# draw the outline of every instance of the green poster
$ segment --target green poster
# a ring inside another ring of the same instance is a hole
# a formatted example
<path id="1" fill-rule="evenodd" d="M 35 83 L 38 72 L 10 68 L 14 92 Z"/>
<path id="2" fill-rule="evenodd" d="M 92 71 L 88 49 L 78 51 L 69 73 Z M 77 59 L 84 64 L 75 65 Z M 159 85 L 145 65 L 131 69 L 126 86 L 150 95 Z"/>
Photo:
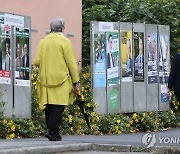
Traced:
<path id="1" fill-rule="evenodd" d="M 118 92 L 115 88 L 114 90 L 111 90 L 110 93 L 110 111 L 117 110 L 118 108 Z"/>

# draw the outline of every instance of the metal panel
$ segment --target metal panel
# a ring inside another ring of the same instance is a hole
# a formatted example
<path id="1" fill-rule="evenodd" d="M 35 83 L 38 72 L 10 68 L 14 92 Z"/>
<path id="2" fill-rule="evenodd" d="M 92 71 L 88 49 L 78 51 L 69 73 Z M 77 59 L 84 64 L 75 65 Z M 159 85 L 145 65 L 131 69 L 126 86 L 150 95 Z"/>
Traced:
<path id="1" fill-rule="evenodd" d="M 148 24 L 150 25 L 146 25 L 146 33 L 145 37 L 146 51 L 146 65 L 145 67 L 147 71 L 147 81 L 146 79 L 147 87 L 147 101 L 146 99 L 147 105 L 147 111 L 157 111 L 158 109 L 158 103 L 159 99 L 158 92 L 158 79 L 157 62 L 158 58 L 157 53 L 157 25 L 152 25 Z"/>
<path id="2" fill-rule="evenodd" d="M 112 25 L 113 23 L 113 28 L 108 30 L 107 28 L 106 33 L 106 52 L 107 58 L 106 57 L 107 74 L 107 95 L 108 109 L 108 113 L 117 113 L 119 112 L 120 100 L 119 95 L 120 97 L 119 86 L 119 82 L 120 84 L 119 77 L 119 54 L 120 56 L 119 49 L 119 23 L 117 22 L 111 22 Z M 107 23 L 108 25 L 108 22 Z"/>
<path id="3" fill-rule="evenodd" d="M 144 68 L 145 64 L 145 60 L 146 60 L 144 56 L 145 50 L 144 40 L 145 28 L 145 24 L 138 23 L 134 23 L 133 26 L 133 41 L 134 39 L 133 45 L 134 51 L 133 49 L 134 57 L 134 111 L 137 112 L 142 111 L 146 111 L 146 73 Z"/>
<path id="4" fill-rule="evenodd" d="M 13 94 L 12 74 L 12 57 L 11 59 L 13 52 L 12 54 L 13 43 L 12 39 L 13 39 L 12 35 L 13 33 L 11 25 L 8 25 L 10 26 L 4 24 L 4 13 L 0 13 L 1 15 L 1 35 L 1 39 L 0 44 L 1 42 L 0 48 L 1 46 L 0 53 L 1 53 L 0 56 L 1 63 L 0 64 L 1 65 L 0 68 L 1 73 L 0 78 L 0 90 L 1 92 L 0 101 L 5 102 L 4 111 L 3 109 L 4 115 L 4 116 L 8 117 L 12 117 L 13 115 L 13 97 L 12 92 Z M 5 62 L 7 62 L 5 57 L 6 53 L 6 46 L 7 42 L 9 45 L 10 65 L 10 69 L 7 69 L 7 67 L 5 67 L 7 63 Z M 5 28 L 6 29 L 6 27 L 8 32 L 6 32 L 4 33 Z M 7 35 L 9 34 L 10 36 Z"/>
<path id="5" fill-rule="evenodd" d="M 105 31 L 103 31 L 103 26 L 102 28 L 101 23 L 99 26 L 99 22 L 91 22 L 91 59 L 92 77 L 92 89 L 94 100 L 97 104 L 96 112 L 99 114 L 106 114 L 108 109 L 106 98 L 106 72 L 105 49 Z M 99 53 L 98 49 L 98 43 L 99 43 L 101 50 Z M 103 51 L 103 56 L 102 54 Z"/>
<path id="6" fill-rule="evenodd" d="M 163 111 L 164 110 L 169 110 L 169 100 L 167 96 L 166 97 L 167 87 L 168 80 L 170 68 L 170 30 L 169 26 L 163 25 L 159 25 L 158 28 L 158 43 L 159 63 L 159 110 Z"/>
<path id="7" fill-rule="evenodd" d="M 16 117 L 20 117 L 27 118 L 31 117 L 31 84 L 30 80 L 31 64 L 31 40 L 30 42 L 31 35 L 30 31 L 31 27 L 31 22 L 30 17 L 25 17 L 24 20 L 24 29 L 21 29 L 25 31 L 24 38 L 26 33 L 27 35 L 29 31 L 29 40 L 28 37 L 23 40 L 25 40 L 22 45 L 23 45 L 25 49 L 25 42 L 27 45 L 28 49 L 29 61 L 29 65 L 27 66 L 19 67 L 17 70 L 16 63 L 16 56 L 15 54 L 14 61 L 14 74 L 15 72 L 14 79 L 14 116 Z M 14 49 L 15 53 L 17 54 L 16 48 L 17 50 L 17 43 L 21 40 L 17 40 L 20 39 L 17 37 L 18 31 L 16 27 L 15 26 L 16 33 Z M 21 78 L 21 72 L 23 72 L 23 78 Z M 19 31 L 20 32 L 21 28 Z M 19 72 L 19 76 L 18 74 Z M 23 47 L 22 48 L 23 50 Z"/>
<path id="8" fill-rule="evenodd" d="M 12 84 L 9 85 L 5 84 L 1 84 L 1 91 L 2 95 L 1 98 L 0 102 L 1 101 L 5 102 L 4 110 L 3 112 L 4 116 L 8 117 L 12 117 L 13 115 L 13 98 L 12 94 L 13 90 L 12 88 Z"/>
<path id="9" fill-rule="evenodd" d="M 133 61 L 132 56 L 133 58 L 132 45 L 132 41 L 133 43 L 132 36 L 132 23 L 128 23 L 122 22 L 120 24 L 120 40 L 121 50 L 120 55 L 121 68 L 120 66 L 121 81 L 120 88 L 121 86 L 120 94 L 121 92 L 120 110 L 121 113 L 128 112 L 133 112 Z"/>

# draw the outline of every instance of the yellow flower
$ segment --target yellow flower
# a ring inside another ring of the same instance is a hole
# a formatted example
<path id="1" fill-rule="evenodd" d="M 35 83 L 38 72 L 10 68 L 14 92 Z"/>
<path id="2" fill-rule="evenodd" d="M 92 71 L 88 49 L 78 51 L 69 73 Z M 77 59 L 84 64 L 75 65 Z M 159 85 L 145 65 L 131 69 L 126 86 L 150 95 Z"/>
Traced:
<path id="1" fill-rule="evenodd" d="M 137 119 L 135 120 L 136 124 L 139 120 Z"/>
<path id="2" fill-rule="evenodd" d="M 119 124 L 121 121 L 119 120 L 115 121 Z"/>
<path id="3" fill-rule="evenodd" d="M 74 131 L 73 128 L 74 127 L 70 127 L 70 131 L 74 132 L 72 131 Z"/>
<path id="4" fill-rule="evenodd" d="M 92 117 L 95 116 L 95 112 L 91 112 L 91 115 Z"/>
<path id="5" fill-rule="evenodd" d="M 83 92 L 84 91 L 84 87 L 81 87 L 81 91 Z"/>
<path id="6" fill-rule="evenodd" d="M 84 73 L 83 75 L 84 79 L 86 79 L 90 77 L 90 73 Z"/>
<path id="7" fill-rule="evenodd" d="M 11 119 L 8 123 L 8 125 L 13 125 L 13 121 Z"/>
<path id="8" fill-rule="evenodd" d="M 6 125 L 7 124 L 7 120 L 5 118 L 3 121 L 3 125 Z"/>
<path id="9" fill-rule="evenodd" d="M 170 110 L 171 114 L 173 114 L 173 110 Z"/>
<path id="10" fill-rule="evenodd" d="M 68 115 L 68 118 L 71 119 L 72 119 L 72 115 Z"/>
<path id="11" fill-rule="evenodd" d="M 14 133 L 10 135 L 9 138 L 11 139 L 15 138 L 15 134 Z"/>
<path id="12" fill-rule="evenodd" d="M 132 133 L 136 132 L 134 130 L 130 130 L 131 134 Z"/>
<path id="13" fill-rule="evenodd" d="M 12 125 L 11 127 L 11 131 L 15 131 L 15 125 Z"/>
<path id="14" fill-rule="evenodd" d="M 118 131 L 119 127 L 117 126 L 114 127 L 115 131 Z"/>
<path id="15" fill-rule="evenodd" d="M 72 118 L 69 118 L 69 122 L 72 123 Z"/>
<path id="16" fill-rule="evenodd" d="M 96 116 L 96 120 L 99 121 L 99 116 Z"/>
<path id="17" fill-rule="evenodd" d="M 153 114 L 153 112 L 150 112 L 149 115 L 152 116 Z"/>
<path id="18" fill-rule="evenodd" d="M 132 117 L 134 119 L 136 119 L 137 115 L 135 112 Z"/>
<path id="19" fill-rule="evenodd" d="M 129 122 L 127 125 L 126 123 L 126 127 L 130 127 L 130 126 Z"/>
<path id="20" fill-rule="evenodd" d="M 87 107 L 90 107 L 90 103 L 87 103 Z"/>
<path id="21" fill-rule="evenodd" d="M 143 113 L 143 117 L 147 116 L 146 115 L 146 113 Z"/>
<path id="22" fill-rule="evenodd" d="M 133 120 L 132 121 L 131 119 L 130 124 L 133 124 Z"/>
<path id="23" fill-rule="evenodd" d="M 144 120 L 144 118 L 142 118 L 141 121 L 142 123 Z"/>
<path id="24" fill-rule="evenodd" d="M 122 131 L 119 130 L 117 133 L 120 134 L 122 134 Z"/>

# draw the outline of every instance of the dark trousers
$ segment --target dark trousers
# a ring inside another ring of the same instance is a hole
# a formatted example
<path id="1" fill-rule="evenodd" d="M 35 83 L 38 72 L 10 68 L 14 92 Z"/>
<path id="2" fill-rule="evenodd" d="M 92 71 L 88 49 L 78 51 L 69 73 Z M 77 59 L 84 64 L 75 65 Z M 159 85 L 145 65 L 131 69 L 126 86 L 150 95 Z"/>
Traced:
<path id="1" fill-rule="evenodd" d="M 52 130 L 53 132 L 58 133 L 59 131 L 59 127 L 61 126 L 62 122 L 62 117 L 65 107 L 65 105 L 57 105 L 47 104 L 45 110 L 45 117 L 47 128 L 48 129 Z"/>

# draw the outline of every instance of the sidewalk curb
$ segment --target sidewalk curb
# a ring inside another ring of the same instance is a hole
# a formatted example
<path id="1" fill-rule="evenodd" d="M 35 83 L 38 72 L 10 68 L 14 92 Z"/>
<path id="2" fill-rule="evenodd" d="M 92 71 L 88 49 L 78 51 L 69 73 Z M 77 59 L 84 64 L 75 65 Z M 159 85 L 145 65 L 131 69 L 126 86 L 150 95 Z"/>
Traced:
<path id="1" fill-rule="evenodd" d="M 151 152 L 166 153 L 164 152 L 173 153 L 180 153 L 180 146 L 159 146 L 148 148 L 148 149 L 144 147 L 140 146 L 123 145 L 111 144 L 106 144 L 88 143 L 77 143 L 79 144 L 73 143 L 75 144 L 61 145 L 54 145 L 44 146 L 30 147 L 16 148 L 10 149 L 6 149 L 0 150 L 0 154 L 42 154 L 53 153 L 66 152 L 89 151 L 87 150 L 95 151 L 122 152 Z"/>
<path id="2" fill-rule="evenodd" d="M 89 150 L 93 149 L 93 144 L 89 143 L 78 143 L 80 144 L 76 144 L 60 145 L 52 145 L 46 146 L 30 147 L 16 148 L 10 149 L 6 149 L 0 150 L 0 154 L 39 154 L 43 153 L 41 154 L 52 153 L 62 152 L 79 151 Z"/>

